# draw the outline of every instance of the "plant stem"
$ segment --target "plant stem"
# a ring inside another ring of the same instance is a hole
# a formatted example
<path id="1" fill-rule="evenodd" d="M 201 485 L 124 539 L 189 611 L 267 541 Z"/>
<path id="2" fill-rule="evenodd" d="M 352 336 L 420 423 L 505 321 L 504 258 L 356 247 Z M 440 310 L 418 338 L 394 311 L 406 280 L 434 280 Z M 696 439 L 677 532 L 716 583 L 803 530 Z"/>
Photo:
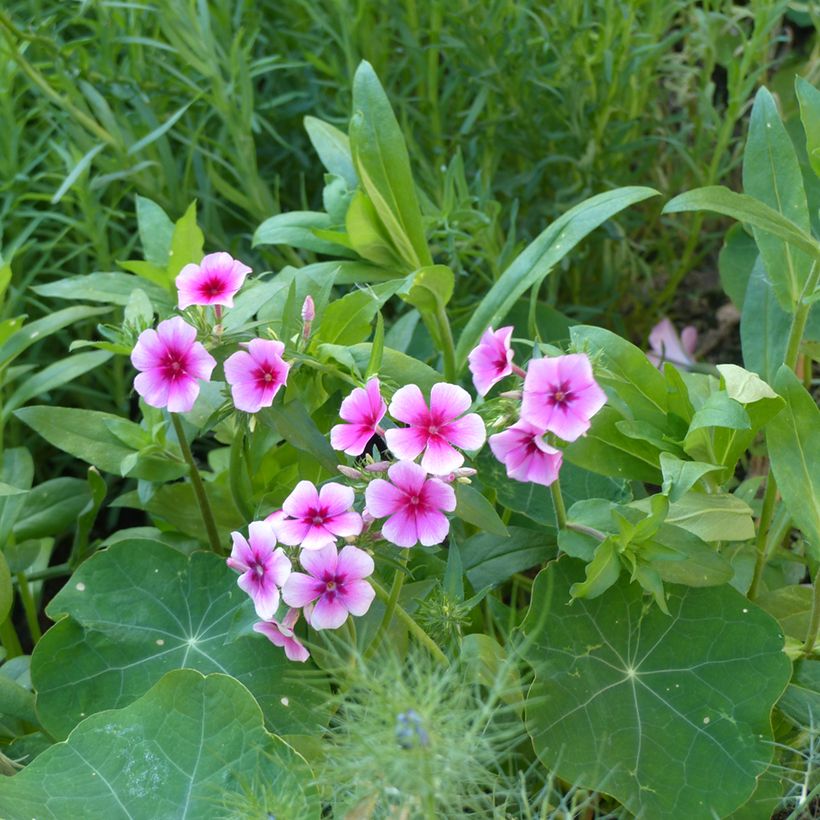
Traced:
<path id="1" fill-rule="evenodd" d="M 394 612 L 396 617 L 405 624 L 411 633 L 422 645 L 426 647 L 433 657 L 444 666 L 448 666 L 449 662 L 447 658 L 439 647 L 411 616 L 396 602 Z M 378 597 L 386 603 L 389 601 L 389 594 L 381 584 L 372 577 L 367 580 L 374 588 Z"/>
<path id="2" fill-rule="evenodd" d="M 22 646 L 12 621 L 11 613 L 0 626 L 0 641 L 5 649 L 6 653 L 6 660 L 23 654 Z"/>
<path id="3" fill-rule="evenodd" d="M 442 353 L 445 379 L 450 382 L 456 382 L 457 372 L 455 354 L 455 347 L 449 320 L 443 306 L 439 304 L 435 314 L 435 318 L 438 325 L 440 338 L 442 343 Z"/>
<path id="4" fill-rule="evenodd" d="M 820 569 L 814 578 L 812 605 L 811 617 L 806 639 L 802 649 L 803 656 L 808 656 L 812 653 L 820 628 Z"/>
<path id="5" fill-rule="evenodd" d="M 242 463 L 245 452 L 244 444 L 245 436 L 244 430 L 240 428 L 236 432 L 230 447 L 229 476 L 229 484 L 233 500 L 239 512 L 248 522 L 254 518 L 254 511 L 245 499 L 249 492 L 244 480 L 245 476 Z"/>
<path id="6" fill-rule="evenodd" d="M 42 635 L 39 625 L 36 606 L 25 572 L 22 571 L 17 573 L 18 591 L 22 602 L 29 631 L 32 640 L 35 645 L 41 639 Z"/>
<path id="7" fill-rule="evenodd" d="M 396 608 L 405 577 L 405 573 L 402 567 L 396 569 L 392 584 L 386 604 L 385 612 L 376 634 L 367 650 L 365 654 L 365 659 L 372 657 L 379 648 L 392 621 Z"/>
<path id="8" fill-rule="evenodd" d="M 817 285 L 819 269 L 816 260 L 805 283 L 804 291 L 793 316 L 784 359 L 784 363 L 794 371 L 798 362 L 799 349 L 812 305 L 805 302 L 805 298 L 813 293 Z"/>
<path id="9" fill-rule="evenodd" d="M 762 575 L 767 560 L 766 540 L 773 516 L 777 490 L 774 474 L 770 472 L 767 479 L 766 489 L 763 501 L 756 542 L 756 561 L 752 581 L 748 593 L 749 600 L 754 600 L 757 596 Z"/>
<path id="10" fill-rule="evenodd" d="M 558 477 L 550 486 L 550 490 L 554 507 L 556 520 L 556 525 L 559 531 L 567 527 L 567 521 L 566 510 L 560 486 L 560 479 Z"/>
<path id="11" fill-rule="evenodd" d="M 72 570 L 71 564 L 66 563 L 52 566 L 39 571 L 32 572 L 30 575 L 26 576 L 26 581 L 29 583 L 36 581 L 44 580 L 56 577 L 67 576 L 71 574 Z M 11 579 L 16 586 L 18 583 L 18 578 Z"/>
<path id="12" fill-rule="evenodd" d="M 191 482 L 200 510 L 211 548 L 216 554 L 221 555 L 223 551 L 212 510 L 200 475 L 194 460 L 180 418 L 174 413 L 170 413 L 172 421 L 184 459 L 189 466 Z"/>

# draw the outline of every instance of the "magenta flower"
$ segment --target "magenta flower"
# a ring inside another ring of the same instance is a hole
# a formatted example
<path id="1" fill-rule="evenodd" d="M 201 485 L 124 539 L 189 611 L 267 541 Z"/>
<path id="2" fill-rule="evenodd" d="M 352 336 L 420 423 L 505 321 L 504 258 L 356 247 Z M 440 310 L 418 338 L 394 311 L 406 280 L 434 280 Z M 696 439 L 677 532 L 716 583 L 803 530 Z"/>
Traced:
<path id="1" fill-rule="evenodd" d="M 354 501 L 354 490 L 337 483 L 327 483 L 318 491 L 312 482 L 303 479 L 283 502 L 282 509 L 287 516 L 274 524 L 280 541 L 290 546 L 299 545 L 305 550 L 318 550 L 334 543 L 338 538 L 358 535 L 362 530 L 363 523 L 360 515 L 351 509 Z"/>
<path id="2" fill-rule="evenodd" d="M 474 412 L 462 416 L 470 407 L 471 399 L 467 391 L 458 386 L 446 383 L 437 383 L 432 387 L 429 410 L 418 386 L 411 384 L 401 388 L 395 393 L 389 408 L 391 415 L 400 421 L 407 423 L 409 427 L 387 430 L 386 435 L 387 445 L 397 458 L 404 460 L 412 460 L 425 450 L 421 465 L 427 473 L 442 475 L 452 472 L 464 462 L 464 456 L 455 450 L 453 445 L 466 450 L 476 450 L 483 445 L 486 435 L 483 420 Z"/>
<path id="3" fill-rule="evenodd" d="M 524 387 L 521 411 L 521 418 L 542 431 L 548 430 L 568 442 L 574 441 L 590 428 L 590 419 L 606 403 L 606 395 L 594 380 L 589 359 L 585 354 L 571 354 L 550 358 L 534 359 L 529 362 Z"/>
<path id="4" fill-rule="evenodd" d="M 282 549 L 276 546 L 277 540 L 272 527 L 266 522 L 256 521 L 249 524 L 249 536 L 247 541 L 240 532 L 232 532 L 233 547 L 230 557 L 226 560 L 227 565 L 241 574 L 237 582 L 239 587 L 252 598 L 258 616 L 266 621 L 273 618 L 278 607 L 280 597 L 279 590 L 291 573 L 291 563 Z"/>
<path id="5" fill-rule="evenodd" d="M 649 342 L 652 352 L 646 353 L 649 359 L 658 369 L 663 369 L 663 363 L 667 361 L 673 364 L 686 368 L 695 363 L 693 357 L 697 344 L 697 329 L 692 326 L 685 327 L 678 336 L 677 330 L 669 319 L 665 317 L 658 324 L 654 326 L 649 336 Z"/>
<path id="6" fill-rule="evenodd" d="M 522 419 L 503 432 L 489 437 L 489 445 L 496 458 L 505 465 L 508 476 L 522 482 L 533 482 L 548 486 L 556 480 L 562 463 L 562 452 L 544 441 L 544 431 Z"/>
<path id="7" fill-rule="evenodd" d="M 356 616 L 364 615 L 368 610 L 375 596 L 374 588 L 364 580 L 374 572 L 374 561 L 366 552 L 352 545 L 345 546 L 338 554 L 334 544 L 315 551 L 303 551 L 299 561 L 309 574 L 295 572 L 290 575 L 282 591 L 284 601 L 291 607 L 307 607 L 305 615 L 313 629 L 337 629 L 346 621 L 349 613 Z"/>
<path id="8" fill-rule="evenodd" d="M 494 384 L 513 372 L 512 360 L 514 355 L 510 345 L 513 329 L 512 325 L 495 331 L 490 327 L 483 335 L 479 344 L 468 355 L 469 368 L 473 376 L 473 382 L 479 395 L 484 396 Z"/>
<path id="9" fill-rule="evenodd" d="M 158 324 L 157 329 L 147 329 L 141 333 L 131 354 L 132 365 L 141 372 L 135 378 L 134 387 L 150 407 L 167 407 L 170 412 L 187 412 L 192 409 L 200 390 L 198 380 L 208 381 L 217 362 L 196 339 L 197 331 L 180 317 L 175 316 Z"/>
<path id="10" fill-rule="evenodd" d="M 290 364 L 284 361 L 282 357 L 284 346 L 282 342 L 263 339 L 255 339 L 243 345 L 248 349 L 238 351 L 227 358 L 224 364 L 225 378 L 231 386 L 231 391 L 235 407 L 240 410 L 251 413 L 257 413 L 261 408 L 271 406 L 278 391 L 287 381 Z"/>
<path id="11" fill-rule="evenodd" d="M 369 440 L 377 433 L 378 427 L 388 408 L 380 393 L 380 383 L 378 378 L 371 378 L 364 388 L 356 388 L 342 402 L 339 413 L 340 417 L 349 423 L 335 425 L 330 432 L 330 437 L 333 448 L 355 456 L 362 454 Z"/>
<path id="12" fill-rule="evenodd" d="M 389 516 L 382 526 L 382 535 L 390 542 L 401 547 L 411 547 L 418 543 L 429 546 L 441 543 L 449 532 L 449 522 L 443 512 L 452 512 L 457 505 L 453 488 L 436 478 L 429 478 L 422 467 L 412 461 L 401 461 L 391 466 L 388 471 L 389 480 L 375 479 L 368 484 L 365 492 L 367 513 L 375 518 L 381 518 Z"/>
<path id="13" fill-rule="evenodd" d="M 178 291 L 178 305 L 181 310 L 193 305 L 221 305 L 233 308 L 233 298 L 244 282 L 246 276 L 252 269 L 223 251 L 205 256 L 199 265 L 189 263 L 183 267 L 175 281 Z"/>
<path id="14" fill-rule="evenodd" d="M 264 635 L 276 646 L 283 648 L 288 659 L 292 661 L 303 662 L 307 661 L 310 656 L 309 652 L 294 634 L 294 627 L 299 617 L 299 609 L 289 609 L 282 622 L 273 620 L 254 623 L 253 630 Z"/>

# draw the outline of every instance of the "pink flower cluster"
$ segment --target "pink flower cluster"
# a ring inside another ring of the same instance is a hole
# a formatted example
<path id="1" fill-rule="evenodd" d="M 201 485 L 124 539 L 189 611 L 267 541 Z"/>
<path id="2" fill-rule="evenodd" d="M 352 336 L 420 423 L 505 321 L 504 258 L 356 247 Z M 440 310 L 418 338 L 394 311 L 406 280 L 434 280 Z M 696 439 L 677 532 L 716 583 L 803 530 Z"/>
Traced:
<path id="1" fill-rule="evenodd" d="M 199 381 L 209 381 L 217 362 L 197 339 L 197 329 L 178 316 L 159 323 L 157 330 L 149 329 L 141 333 L 131 355 L 132 364 L 140 372 L 135 379 L 135 389 L 151 407 L 166 408 L 171 412 L 185 413 L 192 409 L 200 391 Z M 224 363 L 225 378 L 230 386 L 235 408 L 250 413 L 271 406 L 278 391 L 286 383 L 290 366 L 283 358 L 284 344 L 275 340 L 255 339 L 241 345 L 244 349 L 230 355 Z M 199 265 L 191 264 L 184 266 L 176 280 L 179 308 L 214 305 L 218 322 L 222 306 L 233 307 L 233 299 L 251 269 L 225 252 L 206 255 Z"/>
<path id="2" fill-rule="evenodd" d="M 571 354 L 548 358 L 531 359 L 525 371 L 513 364 L 513 352 L 511 348 L 512 326 L 493 331 L 490 327 L 468 358 L 476 389 L 483 396 L 500 380 L 513 373 L 523 377 L 523 393 L 519 420 L 503 432 L 489 437 L 489 445 L 496 458 L 506 466 L 508 476 L 522 482 L 532 482 L 549 486 L 557 479 L 563 456 L 562 451 L 546 441 L 546 434 L 550 433 L 566 442 L 573 442 L 589 429 L 591 419 L 606 402 L 606 395 L 594 379 L 589 358 L 584 354 Z"/>

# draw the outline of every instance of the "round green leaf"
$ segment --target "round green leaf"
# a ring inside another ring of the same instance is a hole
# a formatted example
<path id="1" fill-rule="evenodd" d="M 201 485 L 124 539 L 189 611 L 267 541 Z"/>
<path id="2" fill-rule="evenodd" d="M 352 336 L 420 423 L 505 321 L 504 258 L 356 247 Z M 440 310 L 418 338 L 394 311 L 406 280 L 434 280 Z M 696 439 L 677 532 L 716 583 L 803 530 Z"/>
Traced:
<path id="1" fill-rule="evenodd" d="M 320 686 L 305 686 L 304 667 L 289 662 L 282 651 L 257 634 L 241 634 L 234 623 L 255 621 L 252 602 L 236 585 L 236 576 L 216 554 L 197 552 L 188 557 L 166 545 L 142 539 L 121 541 L 85 562 L 47 607 L 50 618 L 63 617 L 40 640 L 32 657 L 32 681 L 37 694 L 37 709 L 43 726 L 56 737 L 63 738 L 84 717 L 105 709 L 123 707 L 142 695 L 166 673 L 177 668 L 193 668 L 203 673 L 224 672 L 240 680 L 256 697 L 271 728 L 279 733 L 310 733 L 322 719 L 316 713 L 324 699 Z"/>
<path id="2" fill-rule="evenodd" d="M 262 715 L 251 694 L 236 680 L 222 673 L 205 676 L 191 670 L 177 670 L 163 677 L 149 692 L 122 710 L 102 712 L 83 721 L 67 741 L 51 746 L 16 776 L 0 779 L 0 801 L 6 817 L 36 817 L 40 820 L 145 818 L 149 820 L 265 816 L 290 819 L 318 817 L 321 808 L 315 791 L 308 786 L 312 778 L 308 765 L 287 743 L 265 731 Z"/>
<path id="3" fill-rule="evenodd" d="M 577 600 L 568 607 L 570 585 L 583 580 L 583 563 L 564 558 L 543 570 L 536 579 L 529 613 L 522 627 L 527 636 L 526 655 L 537 676 L 527 698 L 527 727 L 541 762 L 567 781 L 612 794 L 631 811 L 643 817 L 692 819 L 724 817 L 750 797 L 773 752 L 770 711 L 790 679 L 790 663 L 783 651 L 783 636 L 774 620 L 730 587 L 700 588 L 670 587 L 668 617 L 646 599 L 639 585 L 622 578 L 599 598 Z"/>

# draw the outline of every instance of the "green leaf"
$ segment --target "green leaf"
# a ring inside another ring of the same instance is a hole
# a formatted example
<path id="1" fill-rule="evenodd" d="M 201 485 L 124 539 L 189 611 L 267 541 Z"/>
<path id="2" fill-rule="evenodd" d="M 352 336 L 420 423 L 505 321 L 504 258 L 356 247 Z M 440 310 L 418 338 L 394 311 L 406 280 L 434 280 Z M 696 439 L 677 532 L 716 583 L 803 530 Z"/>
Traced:
<path id="1" fill-rule="evenodd" d="M 140 239 L 145 260 L 158 268 L 165 269 L 168 265 L 174 231 L 174 225 L 163 209 L 156 203 L 148 198 L 136 195 L 136 212 Z"/>
<path id="2" fill-rule="evenodd" d="M 750 119 L 748 136 L 743 159 L 743 183 L 745 192 L 784 216 L 807 234 L 811 232 L 807 201 L 801 172 L 793 144 L 780 118 L 773 97 L 766 88 L 761 87 L 756 95 Z M 777 236 L 756 227 L 754 233 L 771 285 L 781 307 L 793 313 L 802 295 L 814 259 Z"/>
<path id="3" fill-rule="evenodd" d="M 464 366 L 469 353 L 477 344 L 481 336 L 490 325 L 497 326 L 521 296 L 532 287 L 540 283 L 563 258 L 584 238 L 596 228 L 628 206 L 657 195 L 658 191 L 645 187 L 624 187 L 594 196 L 577 205 L 557 219 L 520 253 L 493 285 L 477 307 L 461 334 L 456 349 L 457 362 L 460 368 Z"/>
<path id="4" fill-rule="evenodd" d="M 293 211 L 276 215 L 264 221 L 257 229 L 253 237 L 252 246 L 267 245 L 286 245 L 332 256 L 351 256 L 350 250 L 344 246 L 321 239 L 314 231 L 332 228 L 331 218 L 323 212 L 301 211 Z"/>
<path id="5" fill-rule="evenodd" d="M 778 620 L 785 634 L 803 642 L 806 638 L 809 629 L 813 598 L 813 591 L 810 585 L 787 585 L 769 592 L 761 593 L 754 602 Z M 815 717 L 820 718 L 820 710 Z"/>
<path id="6" fill-rule="evenodd" d="M 795 663 L 792 680 L 786 690 L 778 704 L 778 708 L 797 726 L 803 730 L 809 727 L 816 727 L 820 711 L 820 661 L 813 659 L 805 659 Z"/>
<path id="7" fill-rule="evenodd" d="M 171 242 L 171 246 L 167 268 L 168 285 L 172 286 L 177 275 L 186 264 L 192 263 L 199 264 L 203 259 L 204 236 L 196 221 L 197 217 L 196 201 L 194 200 L 189 206 L 185 213 L 175 224 Z"/>
<path id="8" fill-rule="evenodd" d="M 721 390 L 711 394 L 701 407 L 697 410 L 689 426 L 689 433 L 705 428 L 717 427 L 740 430 L 751 429 L 751 423 L 748 414 L 739 402 L 729 397 L 727 392 Z M 685 442 L 684 447 L 689 445 Z"/>
<path id="9" fill-rule="evenodd" d="M 454 514 L 468 523 L 487 533 L 500 536 L 508 536 L 508 530 L 498 515 L 494 506 L 479 492 L 473 487 L 456 482 L 455 489 L 457 505 Z"/>
<path id="10" fill-rule="evenodd" d="M 288 443 L 298 449 L 310 453 L 330 473 L 336 475 L 339 461 L 328 440 L 319 430 L 308 412 L 300 401 L 292 401 L 287 404 L 276 404 L 259 412 L 258 417 L 262 423 L 274 428 Z"/>
<path id="11" fill-rule="evenodd" d="M 735 496 L 723 493 L 708 494 L 693 492 L 689 492 L 670 505 L 666 523 L 674 525 L 690 532 L 707 542 L 748 540 L 755 537 L 753 512 L 747 504 Z M 648 513 L 650 509 L 648 498 L 632 503 L 632 507 Z"/>
<path id="12" fill-rule="evenodd" d="M 599 597 L 617 581 L 621 572 L 621 562 L 618 554 L 617 543 L 613 538 L 607 538 L 596 547 L 591 561 L 586 564 L 584 581 L 574 583 L 570 588 L 570 595 L 574 599 Z"/>
<path id="13" fill-rule="evenodd" d="M 0 548 L 8 542 L 14 526 L 18 520 L 33 482 L 34 466 L 30 452 L 26 448 L 18 447 L 4 450 L 2 454 L 0 474 L 0 478 L 5 484 L 10 485 L 24 491 L 23 494 L 0 496 Z"/>
<path id="14" fill-rule="evenodd" d="M 521 527 L 509 526 L 507 536 L 502 536 L 485 533 L 479 533 L 469 538 L 459 545 L 465 574 L 475 590 L 490 586 L 495 586 L 509 579 L 514 573 L 521 572 L 539 564 L 543 564 L 555 557 L 556 549 L 554 538 L 545 530 L 532 530 Z"/>
<path id="15" fill-rule="evenodd" d="M 378 213 L 373 203 L 363 190 L 358 190 L 351 199 L 345 218 L 345 227 L 352 249 L 361 257 L 387 270 L 395 270 L 397 274 L 411 267 L 401 258 L 400 253 Z"/>
<path id="16" fill-rule="evenodd" d="M 56 737 L 64 738 L 82 718 L 109 708 L 122 708 L 141 696 L 169 670 L 190 667 L 206 674 L 216 671 L 231 675 L 248 687 L 261 706 L 268 724 L 282 734 L 312 730 L 322 718 L 313 712 L 323 700 L 321 685 L 307 687 L 279 648 L 254 633 L 234 635 L 236 618 L 249 625 L 256 619 L 252 601 L 236 585 L 236 576 L 218 555 L 196 551 L 189 558 L 163 544 L 144 539 L 120 541 L 84 562 L 45 610 L 50 618 L 61 618 L 39 641 L 32 657 L 32 681 L 37 692 L 37 707 L 43 726 Z"/>
<path id="17" fill-rule="evenodd" d="M 96 467 L 101 471 L 120 475 L 122 461 L 136 452 L 125 444 L 109 430 L 108 424 L 129 426 L 137 434 L 145 434 L 139 426 L 108 413 L 70 408 L 43 406 L 29 406 L 16 411 L 16 416 L 54 446 Z M 178 478 L 187 473 L 188 469 L 184 462 L 158 456 L 141 456 L 128 474 L 133 477 L 159 481 Z"/>
<path id="18" fill-rule="evenodd" d="M 812 555 L 817 559 L 820 555 L 820 441 L 820 410 L 814 400 L 791 370 L 784 365 L 778 372 L 773 386 L 786 401 L 786 407 L 769 422 L 766 432 L 771 467 L 784 502 L 797 526 L 802 530 Z"/>
<path id="19" fill-rule="evenodd" d="M 363 342 L 370 334 L 373 322 L 379 310 L 384 304 L 401 286 L 401 280 L 372 286 L 349 293 L 327 306 L 317 331 L 317 338 L 326 343 L 348 346 Z"/>
<path id="20" fill-rule="evenodd" d="M 747 194 L 739 194 L 721 186 L 708 186 L 684 193 L 672 199 L 663 209 L 663 213 L 671 213 L 695 211 L 710 211 L 728 216 L 756 227 L 778 237 L 815 258 L 820 257 L 820 243 L 793 222 L 774 209 Z"/>
<path id="21" fill-rule="evenodd" d="M 115 272 L 99 272 L 83 275 L 66 277 L 45 285 L 34 286 L 32 290 L 42 296 L 75 301 L 79 300 L 125 306 L 135 289 L 142 289 L 154 305 L 160 307 L 164 310 L 172 308 L 172 302 L 168 291 L 150 282 L 144 281 L 130 274 Z"/>
<path id="22" fill-rule="evenodd" d="M 427 394 L 435 383 L 442 381 L 443 377 L 440 373 L 417 359 L 385 346 L 378 374 L 381 379 L 398 387 L 408 384 L 416 384 Z M 349 350 L 361 373 L 366 371 L 372 352 L 372 343 L 363 343 L 352 346 Z"/>
<path id="23" fill-rule="evenodd" d="M 415 269 L 432 264 L 424 233 L 419 204 L 404 138 L 386 95 L 372 66 L 363 60 L 358 67 L 353 79 L 353 114 L 350 125 L 350 147 L 357 175 L 400 254 L 410 268 Z"/>
<path id="24" fill-rule="evenodd" d="M 801 77 L 796 77 L 795 88 L 800 107 L 801 118 L 806 139 L 806 148 L 810 164 L 816 175 L 820 178 L 820 91 L 811 84 Z"/>
<path id="25" fill-rule="evenodd" d="M 60 535 L 69 530 L 76 522 L 78 516 L 90 499 L 89 489 L 86 482 L 76 478 L 62 477 L 43 482 L 30 490 L 23 504 L 13 528 L 15 540 L 22 541 Z"/>
<path id="26" fill-rule="evenodd" d="M 84 720 L 67 741 L 48 748 L 21 772 L 0 782 L 0 801 L 10 816 L 57 820 L 73 817 L 151 820 L 155 818 L 223 818 L 229 815 L 251 816 L 263 805 L 266 816 L 290 818 L 319 818 L 322 808 L 307 763 L 288 744 L 265 730 L 260 709 L 247 688 L 226 674 L 203 675 L 191 670 L 171 671 L 140 698 L 119 711 L 107 711 Z"/>
<path id="27" fill-rule="evenodd" d="M 11 610 L 14 599 L 14 593 L 12 583 L 10 570 L 4 554 L 0 550 L 0 625 L 6 620 Z"/>
<path id="28" fill-rule="evenodd" d="M 724 243 L 719 254 L 718 265 L 721 284 L 727 295 L 739 310 L 743 307 L 747 287 L 752 269 L 759 255 L 758 247 L 753 237 L 748 234 L 741 224 L 734 224 L 727 232 L 724 238 Z"/>
<path id="29" fill-rule="evenodd" d="M 777 393 L 764 381 L 755 374 L 736 365 L 730 364 L 717 365 L 717 369 L 723 380 L 725 389 L 730 398 L 744 405 L 751 404 L 766 399 L 777 399 Z"/>
<path id="30" fill-rule="evenodd" d="M 453 295 L 455 280 L 453 271 L 445 265 L 432 265 L 418 270 L 412 276 L 412 284 L 408 292 L 402 295 L 405 301 L 413 305 L 423 313 L 433 313 L 445 307 Z"/>
<path id="31" fill-rule="evenodd" d="M 688 492 L 703 476 L 713 472 L 722 471 L 722 466 L 702 462 L 683 460 L 669 453 L 661 453 L 660 462 L 663 475 L 662 492 L 669 496 L 670 501 L 675 502 Z"/>
<path id="32" fill-rule="evenodd" d="M 594 600 L 579 599 L 567 608 L 570 586 L 582 580 L 583 568 L 579 562 L 565 558 L 543 570 L 536 579 L 530 609 L 522 628 L 527 640 L 525 653 L 537 677 L 527 696 L 526 723 L 537 754 L 544 766 L 566 781 L 613 795 L 637 816 L 671 819 L 724 817 L 748 799 L 774 751 L 769 712 L 789 680 L 790 664 L 782 649 L 784 640 L 775 621 L 728 586 L 699 589 L 673 586 L 667 599 L 671 617 L 646 604 L 642 588 L 622 577 L 613 588 Z"/>
<path id="33" fill-rule="evenodd" d="M 315 117 L 307 116 L 304 120 L 304 125 L 310 140 L 322 163 L 328 172 L 344 179 L 351 190 L 359 186 L 359 180 L 354 167 L 348 136 L 333 126 Z"/>

